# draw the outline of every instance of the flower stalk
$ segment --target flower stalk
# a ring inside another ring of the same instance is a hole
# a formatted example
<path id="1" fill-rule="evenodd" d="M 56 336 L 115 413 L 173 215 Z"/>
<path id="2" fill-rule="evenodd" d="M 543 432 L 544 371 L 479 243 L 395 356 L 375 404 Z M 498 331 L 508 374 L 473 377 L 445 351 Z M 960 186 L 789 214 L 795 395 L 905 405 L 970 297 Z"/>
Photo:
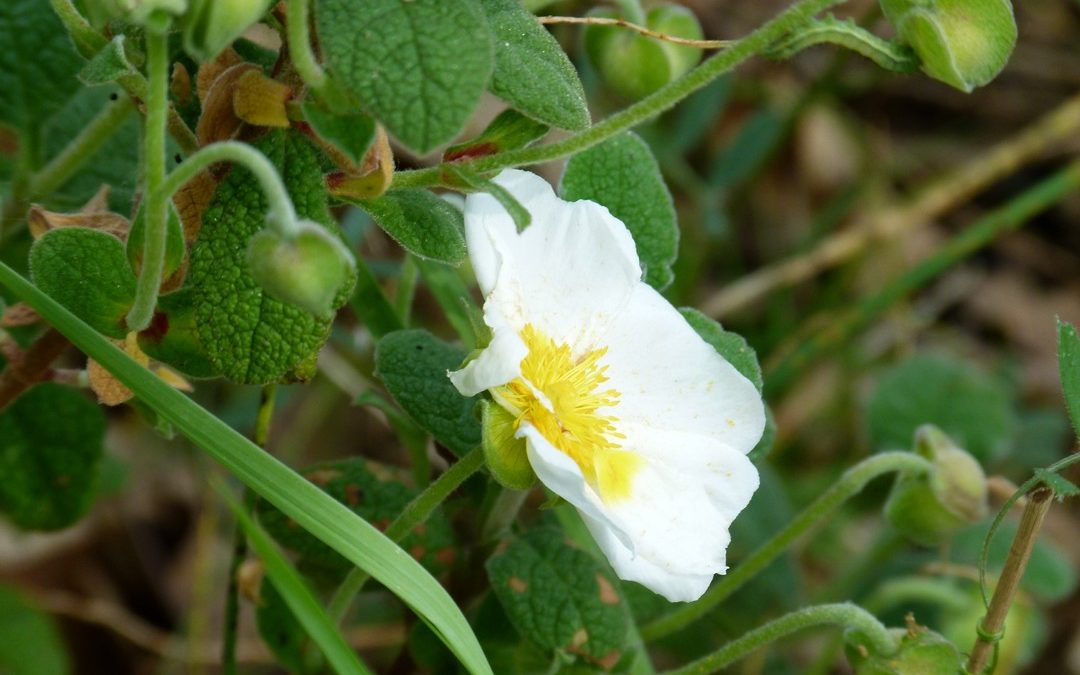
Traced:
<path id="1" fill-rule="evenodd" d="M 895 652 L 899 646 L 895 637 L 891 635 L 885 626 L 866 610 L 851 603 L 839 603 L 813 606 L 800 609 L 769 622 L 749 632 L 706 656 L 678 669 L 668 671 L 663 675 L 706 675 L 717 671 L 735 662 L 767 644 L 803 629 L 823 625 L 833 625 L 856 630 L 864 634 L 879 653 L 888 654 Z"/>
<path id="2" fill-rule="evenodd" d="M 698 601 L 683 607 L 644 626 L 641 632 L 644 639 L 653 640 L 669 635 L 683 628 L 712 610 L 761 571 L 777 557 L 791 546 L 797 538 L 828 517 L 849 499 L 860 492 L 873 479 L 892 472 L 924 473 L 933 469 L 931 463 L 916 454 L 903 451 L 892 451 L 871 456 L 848 470 L 824 493 L 808 506 L 783 529 L 756 550 L 729 573 L 714 584 Z"/>

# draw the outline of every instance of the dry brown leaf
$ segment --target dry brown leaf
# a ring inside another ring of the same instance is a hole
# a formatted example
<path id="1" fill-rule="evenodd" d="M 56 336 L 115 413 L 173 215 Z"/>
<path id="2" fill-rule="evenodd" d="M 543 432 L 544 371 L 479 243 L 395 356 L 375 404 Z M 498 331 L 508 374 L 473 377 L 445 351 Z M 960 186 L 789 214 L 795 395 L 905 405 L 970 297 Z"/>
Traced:
<path id="1" fill-rule="evenodd" d="M 178 104 L 182 106 L 186 104 L 192 92 L 192 82 L 190 73 L 182 63 L 175 63 L 172 71 L 170 83 L 170 93 L 176 100 Z"/>
<path id="2" fill-rule="evenodd" d="M 24 302 L 20 302 L 6 307 L 2 315 L 0 315 L 0 328 L 7 328 L 31 325 L 40 321 L 40 317 L 34 309 Z"/>
<path id="3" fill-rule="evenodd" d="M 217 186 L 217 181 L 210 172 L 204 171 L 196 176 L 177 191 L 173 197 L 174 204 L 181 220 L 184 240 L 189 246 L 194 242 L 202 223 L 202 214 L 212 198 Z"/>
<path id="4" fill-rule="evenodd" d="M 203 107 L 196 129 L 196 134 L 200 147 L 218 141 L 231 139 L 237 132 L 244 122 L 235 113 L 233 105 L 233 95 L 238 80 L 247 72 L 258 71 L 258 67 L 250 63 L 238 63 L 228 68 L 218 76 L 210 87 L 203 102 Z"/>
<path id="5" fill-rule="evenodd" d="M 38 204 L 32 204 L 27 216 L 29 230 L 34 239 L 38 239 L 50 230 L 74 227 L 80 227 L 102 231 L 115 236 L 125 241 L 130 227 L 130 222 L 121 215 L 108 212 L 80 213 L 60 213 L 48 211 Z"/>
<path id="6" fill-rule="evenodd" d="M 111 193 L 111 187 L 107 184 L 102 184 L 93 196 L 79 209 L 79 213 L 88 214 L 104 213 L 109 211 L 108 199 Z"/>
<path id="7" fill-rule="evenodd" d="M 252 70 L 242 74 L 237 80 L 233 94 L 234 113 L 241 120 L 250 124 L 267 127 L 288 128 L 291 124 L 286 112 L 286 103 L 293 95 L 292 89 L 277 81 L 267 77 L 257 70 Z"/>
<path id="8" fill-rule="evenodd" d="M 393 153 L 384 129 L 380 125 L 376 131 L 376 136 L 359 169 L 354 175 L 343 171 L 330 174 L 327 178 L 327 185 L 331 195 L 359 199 L 372 199 L 384 193 L 393 179 L 394 165 Z"/>
<path id="9" fill-rule="evenodd" d="M 196 89 L 200 103 L 205 102 L 209 91 L 214 83 L 222 73 L 231 67 L 242 62 L 242 59 L 235 50 L 230 47 L 222 51 L 215 59 L 201 64 L 198 69 L 196 77 Z"/>
<path id="10" fill-rule="evenodd" d="M 129 401 L 133 396 L 133 392 L 93 359 L 87 361 L 87 374 L 90 387 L 97 396 L 100 403 L 107 406 L 115 406 Z M 135 361 L 155 374 L 173 388 L 187 392 L 193 391 L 192 385 L 181 375 L 167 366 L 154 362 L 139 348 L 136 333 L 131 332 L 124 341 L 112 341 Z"/>

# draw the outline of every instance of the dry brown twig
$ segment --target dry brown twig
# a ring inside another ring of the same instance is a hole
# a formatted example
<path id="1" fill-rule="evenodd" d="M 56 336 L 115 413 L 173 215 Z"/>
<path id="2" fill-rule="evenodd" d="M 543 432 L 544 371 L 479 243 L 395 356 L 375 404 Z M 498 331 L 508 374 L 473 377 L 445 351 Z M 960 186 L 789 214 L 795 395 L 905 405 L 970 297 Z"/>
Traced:
<path id="1" fill-rule="evenodd" d="M 615 26 L 625 28 L 655 39 L 680 45 L 705 49 L 723 49 L 728 47 L 734 42 L 729 40 L 702 40 L 682 38 L 658 32 L 643 26 L 618 18 L 594 17 L 546 16 L 542 16 L 537 19 L 542 24 L 569 24 Z"/>
<path id="2" fill-rule="evenodd" d="M 891 239 L 933 221 L 944 213 L 969 199 L 990 185 L 1043 155 L 1047 150 L 1071 140 L 1080 128 L 1080 95 L 1075 95 L 1060 106 L 1018 134 L 925 186 L 912 201 L 878 210 L 859 219 L 849 227 L 825 239 L 812 250 L 774 263 L 745 276 L 713 294 L 702 304 L 702 310 L 711 317 L 718 318 L 750 305 L 776 290 L 803 282 L 830 268 L 854 258 L 876 241 Z"/>

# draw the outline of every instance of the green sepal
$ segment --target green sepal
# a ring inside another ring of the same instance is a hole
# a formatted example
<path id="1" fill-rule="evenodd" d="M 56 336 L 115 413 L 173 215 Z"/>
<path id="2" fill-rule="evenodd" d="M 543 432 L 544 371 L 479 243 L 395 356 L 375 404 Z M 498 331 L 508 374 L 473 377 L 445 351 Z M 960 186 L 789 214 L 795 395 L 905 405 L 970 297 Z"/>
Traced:
<path id="1" fill-rule="evenodd" d="M 893 629 L 889 630 L 899 639 L 899 650 L 894 654 L 881 654 L 876 651 L 873 643 L 858 631 L 849 630 L 845 633 L 846 653 L 856 675 L 955 675 L 962 672 L 963 659 L 956 646 L 941 635 L 926 628 L 913 625 L 907 629 Z"/>
<path id="2" fill-rule="evenodd" d="M 549 127 L 526 116 L 512 109 L 507 109 L 494 118 L 480 135 L 464 142 L 450 146 L 443 154 L 443 162 L 449 162 L 474 158 L 527 147 L 545 136 L 549 132 Z"/>
<path id="3" fill-rule="evenodd" d="M 250 26 L 263 17 L 272 3 L 271 0 L 193 0 L 183 19 L 183 39 L 185 51 L 198 61 L 211 61 L 221 50 L 228 46 Z"/>
<path id="4" fill-rule="evenodd" d="M 487 466 L 493 478 L 505 487 L 517 490 L 528 489 L 536 483 L 537 477 L 530 464 L 527 456 L 525 439 L 516 437 L 516 420 L 514 416 L 496 403 L 482 399 L 480 403 L 482 436 L 482 445 Z"/>
<path id="5" fill-rule="evenodd" d="M 376 132 L 376 124 L 373 118 L 360 111 L 339 115 L 326 110 L 311 99 L 306 99 L 301 106 L 305 121 L 315 135 L 333 151 L 339 153 L 347 166 L 342 168 L 359 169 L 363 163 L 366 155 L 375 138 Z"/>

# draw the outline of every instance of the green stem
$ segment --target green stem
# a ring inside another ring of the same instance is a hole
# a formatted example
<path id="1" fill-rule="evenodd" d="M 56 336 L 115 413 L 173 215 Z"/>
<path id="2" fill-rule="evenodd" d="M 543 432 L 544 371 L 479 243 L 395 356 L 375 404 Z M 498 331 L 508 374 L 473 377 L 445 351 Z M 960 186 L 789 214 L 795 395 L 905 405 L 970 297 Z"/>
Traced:
<path id="1" fill-rule="evenodd" d="M 806 628 L 825 625 L 832 625 L 855 629 L 866 635 L 877 652 L 887 655 L 893 653 L 899 648 L 897 641 L 883 624 L 867 611 L 851 603 L 838 603 L 813 606 L 800 609 L 769 622 L 749 632 L 708 655 L 683 667 L 669 671 L 664 675 L 704 675 L 715 672 L 735 662 L 769 643 Z"/>
<path id="2" fill-rule="evenodd" d="M 480 469 L 484 461 L 483 450 L 478 447 L 471 451 L 454 464 L 425 490 L 410 502 L 396 519 L 389 524 L 384 533 L 388 538 L 397 543 L 415 527 L 426 520 L 462 483 Z M 331 599 L 328 612 L 332 619 L 340 625 L 347 613 L 353 600 L 369 579 L 369 575 L 361 568 L 354 568 L 338 588 Z"/>
<path id="3" fill-rule="evenodd" d="M 509 530 L 529 495 L 530 490 L 518 490 L 501 487 L 499 493 L 492 502 L 483 523 L 481 530 L 481 544 L 493 544 L 503 537 Z"/>
<path id="4" fill-rule="evenodd" d="M 31 182 L 30 193 L 32 200 L 50 194 L 67 182 L 104 144 L 108 139 L 114 135 L 127 120 L 130 113 L 134 111 L 133 101 L 127 95 L 123 94 L 102 109 L 64 149 L 35 174 Z"/>
<path id="5" fill-rule="evenodd" d="M 146 116 L 144 134 L 144 167 L 146 202 L 145 236 L 142 263 L 137 283 L 135 300 L 127 316 L 129 330 L 138 331 L 145 329 L 150 323 L 160 288 L 165 256 L 168 210 L 168 195 L 162 195 L 160 188 L 166 176 L 166 125 L 168 110 L 169 59 L 167 34 L 148 31 L 146 36 L 149 86 L 146 104 Z"/>
<path id="6" fill-rule="evenodd" d="M 809 505 L 784 528 L 752 553 L 729 573 L 711 587 L 702 598 L 648 624 L 642 630 L 642 636 L 647 640 L 654 640 L 676 632 L 711 611 L 790 547 L 797 538 L 825 519 L 850 498 L 858 493 L 874 478 L 894 472 L 924 473 L 932 470 L 932 465 L 920 456 L 906 451 L 893 451 L 874 455 L 845 471 L 836 483 Z"/>
<path id="7" fill-rule="evenodd" d="M 961 260 L 989 244 L 1003 233 L 1017 228 L 1039 213 L 1080 187 L 1080 160 L 1075 160 L 965 229 L 928 258 L 887 285 L 878 293 L 861 301 L 850 311 L 831 321 L 826 329 L 802 342 L 773 367 L 769 368 L 765 378 L 767 399 L 786 388 L 805 368 L 820 361 L 822 356 L 840 345 L 847 343 L 847 338 L 861 330 L 901 299 L 929 282 Z"/>
<path id="8" fill-rule="evenodd" d="M 689 95 L 754 55 L 763 51 L 777 40 L 806 22 L 814 15 L 832 6 L 840 4 L 845 0 L 801 0 L 745 37 L 733 43 L 731 47 L 711 57 L 682 77 L 666 85 L 652 94 L 586 130 L 551 144 L 500 153 L 459 163 L 476 172 L 492 172 L 503 168 L 536 164 L 553 160 L 585 150 L 619 133 L 634 127 L 667 110 Z M 439 185 L 445 167 L 436 166 L 429 168 L 395 173 L 391 189 Z"/>
<path id="9" fill-rule="evenodd" d="M 404 327 L 408 327 L 410 323 L 412 306 L 419 276 L 419 270 L 414 255 L 406 254 L 402 264 L 400 278 L 394 301 L 395 309 Z"/>
<path id="10" fill-rule="evenodd" d="M 316 59 L 311 44 L 311 38 L 309 33 L 310 11 L 309 0 L 289 0 L 287 7 L 286 26 L 290 58 L 297 72 L 310 90 L 333 110 L 344 110 L 347 106 L 346 98 L 327 75 L 325 71 Z"/>
<path id="11" fill-rule="evenodd" d="M 234 141 L 222 141 L 204 147 L 186 159 L 164 180 L 159 189 L 160 197 L 166 201 L 185 184 L 213 164 L 226 161 L 241 164 L 255 176 L 261 186 L 269 204 L 267 223 L 285 238 L 293 236 L 297 233 L 297 216 L 286 187 L 272 163 L 261 153 L 245 143 Z"/>

